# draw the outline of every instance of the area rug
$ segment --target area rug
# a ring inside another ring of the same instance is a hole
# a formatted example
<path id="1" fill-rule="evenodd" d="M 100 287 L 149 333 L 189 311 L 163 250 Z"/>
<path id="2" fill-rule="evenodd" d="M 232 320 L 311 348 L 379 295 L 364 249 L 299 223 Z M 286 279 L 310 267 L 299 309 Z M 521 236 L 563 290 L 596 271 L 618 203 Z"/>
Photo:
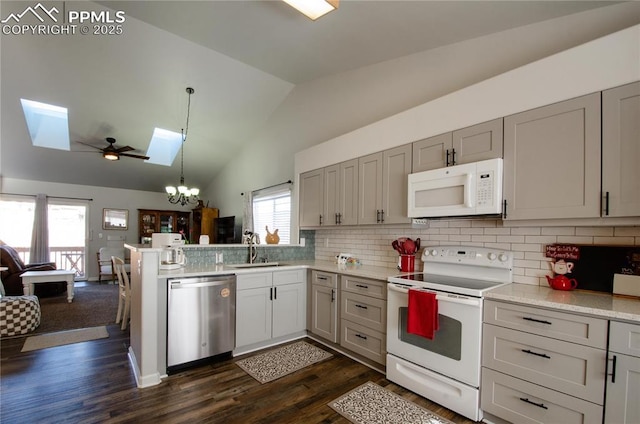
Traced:
<path id="1" fill-rule="evenodd" d="M 32 334 L 40 334 L 81 328 L 94 327 L 103 325 L 114 324 L 117 312 L 118 300 L 118 285 L 109 284 L 85 283 L 85 286 L 76 286 L 74 290 L 74 298 L 72 303 L 67 303 L 66 292 L 60 295 L 52 297 L 43 297 L 39 298 L 41 309 L 41 324 Z"/>
<path id="2" fill-rule="evenodd" d="M 328 404 L 333 409 L 353 423 L 364 424 L 376 423 L 381 424 L 419 423 L 424 424 L 453 424 L 452 422 L 426 409 L 419 406 L 372 382 L 367 382 Z"/>
<path id="3" fill-rule="evenodd" d="M 326 359 L 333 356 L 332 354 L 303 341 L 292 344 L 244 359 L 235 363 L 254 378 L 263 384 L 269 382 Z"/>
<path id="4" fill-rule="evenodd" d="M 106 327 L 102 326 L 98 327 L 95 327 L 64 331 L 45 334 L 27 337 L 23 346 L 21 352 L 25 352 L 81 342 L 105 338 L 109 337 Z"/>

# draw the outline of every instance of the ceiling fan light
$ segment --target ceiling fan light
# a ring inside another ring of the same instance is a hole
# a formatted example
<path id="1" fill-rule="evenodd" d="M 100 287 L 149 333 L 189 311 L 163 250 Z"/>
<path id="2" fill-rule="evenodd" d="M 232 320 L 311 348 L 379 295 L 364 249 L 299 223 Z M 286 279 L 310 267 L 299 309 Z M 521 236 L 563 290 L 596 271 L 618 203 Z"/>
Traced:
<path id="1" fill-rule="evenodd" d="M 296 9 L 312 20 L 315 20 L 328 13 L 338 8 L 339 0 L 282 0 Z"/>
<path id="2" fill-rule="evenodd" d="M 165 189 L 168 195 L 174 195 L 178 192 L 177 191 L 176 187 L 172 186 L 166 186 Z"/>
<path id="3" fill-rule="evenodd" d="M 178 193 L 187 194 L 188 190 L 189 189 L 185 186 L 181 186 L 183 185 L 177 187 Z"/>
<path id="4" fill-rule="evenodd" d="M 111 152 L 104 152 L 103 155 L 104 158 L 108 160 L 113 160 L 111 161 L 119 160 L 119 156 L 117 153 Z"/>

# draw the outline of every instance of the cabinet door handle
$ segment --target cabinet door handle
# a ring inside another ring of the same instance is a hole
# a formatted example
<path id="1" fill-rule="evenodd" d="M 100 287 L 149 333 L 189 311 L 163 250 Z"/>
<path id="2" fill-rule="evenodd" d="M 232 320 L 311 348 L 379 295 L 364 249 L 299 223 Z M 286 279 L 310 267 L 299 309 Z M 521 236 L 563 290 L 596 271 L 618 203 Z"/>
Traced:
<path id="1" fill-rule="evenodd" d="M 380 223 L 380 210 L 376 210 L 376 222 L 379 223 Z"/>
<path id="2" fill-rule="evenodd" d="M 607 190 L 607 192 L 605 192 L 605 202 L 604 215 L 607 216 L 609 215 L 609 206 L 610 194 Z"/>
<path id="3" fill-rule="evenodd" d="M 323 217 L 321 213 L 319 216 L 319 225 L 322 225 Z"/>
<path id="4" fill-rule="evenodd" d="M 615 383 L 616 370 L 617 360 L 617 356 L 615 355 L 614 354 L 612 360 L 611 358 L 612 364 L 612 371 L 610 375 L 611 375 L 611 383 Z"/>
<path id="5" fill-rule="evenodd" d="M 381 223 L 384 223 L 384 210 L 381 210 Z"/>
<path id="6" fill-rule="evenodd" d="M 546 354 L 534 352 L 528 349 L 521 349 L 522 352 L 533 355 L 541 357 L 548 359 L 551 359 L 551 357 Z"/>
<path id="7" fill-rule="evenodd" d="M 270 288 L 270 301 L 274 300 L 273 299 L 273 288 Z"/>
<path id="8" fill-rule="evenodd" d="M 450 154 L 449 149 L 448 148 L 446 151 L 446 161 L 445 166 L 450 166 L 449 158 Z"/>
<path id="9" fill-rule="evenodd" d="M 544 409 L 548 409 L 549 408 L 542 403 L 538 403 L 530 401 L 528 398 L 518 398 L 522 401 L 530 404 Z"/>
<path id="10" fill-rule="evenodd" d="M 370 286 L 359 284 L 355 284 L 356 287 L 361 288 L 368 289 L 369 287 Z"/>
<path id="11" fill-rule="evenodd" d="M 522 317 L 523 320 L 531 321 L 533 322 L 545 324 L 549 325 L 553 325 L 551 324 L 553 323 L 545 320 L 539 320 L 534 318 L 528 317 Z"/>
<path id="12" fill-rule="evenodd" d="M 361 339 L 366 340 L 367 340 L 367 337 L 359 334 L 355 334 L 355 336 Z"/>
<path id="13" fill-rule="evenodd" d="M 363 309 L 366 309 L 364 310 L 368 309 L 368 307 L 363 305 L 357 304 L 355 304 L 355 307 Z"/>
<path id="14" fill-rule="evenodd" d="M 502 218 L 505 219 L 506 219 L 507 215 L 507 201 L 505 198 L 503 201 L 503 211 Z"/>
<path id="15" fill-rule="evenodd" d="M 335 300 L 335 291 L 333 288 L 331 291 L 331 302 L 333 303 Z"/>
<path id="16" fill-rule="evenodd" d="M 317 276 L 317 279 L 320 280 L 327 281 L 328 279 L 328 277 L 324 276 Z"/>
<path id="17" fill-rule="evenodd" d="M 274 296 L 274 300 L 277 300 L 277 287 L 275 287 L 273 288 Z"/>
<path id="18" fill-rule="evenodd" d="M 455 165 L 456 162 L 455 157 L 456 151 L 455 153 L 455 148 L 453 148 L 452 151 L 452 165 Z"/>
<path id="19" fill-rule="evenodd" d="M 339 222 L 337 223 L 342 224 L 342 214 L 340 213 L 338 213 L 338 218 Z"/>

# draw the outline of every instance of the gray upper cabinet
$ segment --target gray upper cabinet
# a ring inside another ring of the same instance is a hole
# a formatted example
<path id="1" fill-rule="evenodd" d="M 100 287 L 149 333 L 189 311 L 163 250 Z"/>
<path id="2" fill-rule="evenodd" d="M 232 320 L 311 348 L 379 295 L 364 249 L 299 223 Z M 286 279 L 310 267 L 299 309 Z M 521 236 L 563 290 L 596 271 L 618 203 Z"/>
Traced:
<path id="1" fill-rule="evenodd" d="M 455 165 L 502 157 L 503 151 L 503 119 L 499 118 L 451 132 L 432 137 L 413 143 L 413 155 L 412 172 L 420 172 Z"/>
<path id="2" fill-rule="evenodd" d="M 355 159 L 331 166 L 324 169 L 324 202 L 323 225 L 353 225 L 357 223 L 358 191 L 358 160 Z"/>
<path id="3" fill-rule="evenodd" d="M 590 218 L 600 216 L 600 167 L 601 113 L 600 92 L 509 116 L 504 118 L 504 197 L 507 203 L 506 219 Z"/>
<path id="4" fill-rule="evenodd" d="M 491 121 L 479 124 L 459 130 L 453 132 L 453 150 L 451 158 L 456 165 L 496 158 L 501 158 L 503 154 L 503 119 L 499 118 Z"/>
<path id="5" fill-rule="evenodd" d="M 322 225 L 322 216 L 324 209 L 323 203 L 324 183 L 324 168 L 303 173 L 300 175 L 299 208 L 300 227 L 310 227 Z"/>
<path id="6" fill-rule="evenodd" d="M 602 168 L 603 216 L 618 217 L 640 216 L 640 81 L 630 84 L 604 91 L 602 95 L 602 120 Z"/>
<path id="7" fill-rule="evenodd" d="M 407 216 L 407 178 L 411 170 L 411 163 L 412 145 L 404 145 L 385 151 L 359 158 L 358 211 L 358 224 L 406 223 L 411 222 Z"/>

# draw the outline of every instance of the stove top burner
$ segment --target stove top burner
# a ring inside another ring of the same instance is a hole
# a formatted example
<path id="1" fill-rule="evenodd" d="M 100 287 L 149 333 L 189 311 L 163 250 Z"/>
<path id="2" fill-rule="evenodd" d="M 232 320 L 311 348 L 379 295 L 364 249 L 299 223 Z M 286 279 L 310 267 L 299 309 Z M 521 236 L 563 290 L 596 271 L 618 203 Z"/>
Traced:
<path id="1" fill-rule="evenodd" d="M 403 285 L 458 293 L 479 297 L 486 291 L 504 284 L 499 282 L 448 276 L 423 273 L 414 273 L 416 274 L 403 275 L 390 278 L 390 281 Z"/>

